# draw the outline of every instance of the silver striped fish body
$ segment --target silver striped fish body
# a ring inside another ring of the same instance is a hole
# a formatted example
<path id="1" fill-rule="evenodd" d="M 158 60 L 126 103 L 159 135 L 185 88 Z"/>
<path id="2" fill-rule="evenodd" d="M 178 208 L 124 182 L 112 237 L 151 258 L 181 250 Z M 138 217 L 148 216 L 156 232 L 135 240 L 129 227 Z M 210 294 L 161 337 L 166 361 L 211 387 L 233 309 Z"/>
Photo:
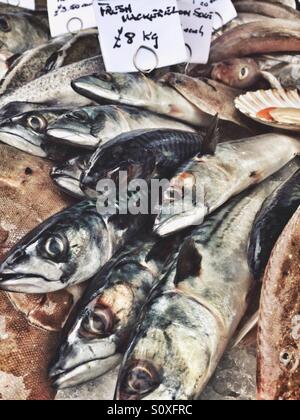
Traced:
<path id="1" fill-rule="evenodd" d="M 160 211 L 155 223 L 155 230 L 160 236 L 165 236 L 190 226 L 201 224 L 206 216 L 217 209 L 231 198 L 249 187 L 262 181 L 280 169 L 292 159 L 300 151 L 300 142 L 295 138 L 280 134 L 273 133 L 242 140 L 220 144 L 217 148 L 214 156 L 195 157 L 176 173 L 171 182 L 170 188 L 166 191 Z M 185 194 L 192 196 L 192 191 L 196 187 L 196 197 L 182 208 L 181 191 L 185 187 Z M 174 214 L 170 214 L 170 204 L 174 207 Z"/>
<path id="2" fill-rule="evenodd" d="M 72 86 L 78 93 L 100 103 L 106 100 L 116 103 L 144 108 L 150 111 L 180 120 L 186 123 L 198 126 L 207 126 L 212 120 L 205 114 L 173 89 L 165 84 L 140 74 L 101 73 L 103 74 L 82 77 L 73 81 Z"/>
<path id="3" fill-rule="evenodd" d="M 68 112 L 48 128 L 48 135 L 64 142 L 90 149 L 94 149 L 105 144 L 109 141 L 121 134 L 142 129 L 171 129 L 187 131 L 194 131 L 191 127 L 171 119 L 153 113 L 145 110 L 126 106 L 116 106 L 111 105 L 107 106 L 99 106 L 83 108 Z"/>
<path id="4" fill-rule="evenodd" d="M 265 198 L 299 166 L 294 162 L 254 189 L 249 193 L 236 197 L 192 233 L 191 237 L 183 244 L 175 263 L 152 295 L 141 319 L 137 332 L 125 357 L 119 377 L 116 393 L 117 399 L 180 400 L 189 400 L 198 398 L 214 371 L 247 308 L 247 297 L 253 283 L 253 279 L 247 263 L 247 244 L 253 221 Z"/>
<path id="5" fill-rule="evenodd" d="M 23 102 L 44 103 L 54 105 L 58 105 L 83 106 L 90 105 L 91 101 L 76 94 L 71 87 L 71 81 L 75 78 L 84 75 L 99 71 L 103 65 L 101 57 L 96 57 L 89 59 L 60 68 L 52 72 L 48 73 L 37 79 L 28 83 L 11 93 L 8 93 L 0 97 L 0 109 L 12 102 L 20 101 Z"/>

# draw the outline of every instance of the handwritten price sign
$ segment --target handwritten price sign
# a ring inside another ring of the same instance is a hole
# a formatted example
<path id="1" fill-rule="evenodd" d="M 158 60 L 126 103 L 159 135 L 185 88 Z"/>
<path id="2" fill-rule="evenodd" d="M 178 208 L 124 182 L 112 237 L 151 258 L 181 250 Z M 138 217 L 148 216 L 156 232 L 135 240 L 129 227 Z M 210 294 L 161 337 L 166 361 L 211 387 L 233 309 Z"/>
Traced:
<path id="1" fill-rule="evenodd" d="M 96 24 L 93 6 L 93 0 L 47 0 L 48 14 L 51 33 L 52 37 L 62 35 L 69 32 L 74 33 L 84 29 L 92 28 L 96 26 Z"/>
<path id="2" fill-rule="evenodd" d="M 178 4 L 185 42 L 189 48 L 191 57 L 189 61 L 192 63 L 199 63 L 206 64 L 208 61 L 210 50 L 212 36 L 214 17 L 214 12 L 209 1 L 178 0 Z"/>
<path id="3" fill-rule="evenodd" d="M 95 0 L 94 3 L 101 47 L 106 68 L 110 72 L 133 72 L 171 65 L 187 61 L 187 52 L 181 26 L 179 12 L 176 0 L 135 0 L 123 2 L 112 0 L 108 2 Z"/>
<path id="4" fill-rule="evenodd" d="M 33 10 L 35 10 L 35 0 L 2 0 L 0 3 L 3 3 L 8 4 L 14 6 L 16 6 Z"/>

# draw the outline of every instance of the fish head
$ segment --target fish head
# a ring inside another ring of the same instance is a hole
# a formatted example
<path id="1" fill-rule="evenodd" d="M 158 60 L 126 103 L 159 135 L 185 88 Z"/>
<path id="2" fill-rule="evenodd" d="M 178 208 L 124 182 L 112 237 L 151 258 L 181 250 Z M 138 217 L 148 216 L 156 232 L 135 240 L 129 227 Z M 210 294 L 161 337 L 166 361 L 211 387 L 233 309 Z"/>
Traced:
<path id="1" fill-rule="evenodd" d="M 215 80 L 223 83 L 234 88 L 241 89 L 245 89 L 253 87 L 257 83 L 261 77 L 260 72 L 258 65 L 254 59 L 244 58 L 237 58 L 214 64 L 212 72 L 212 78 Z"/>
<path id="2" fill-rule="evenodd" d="M 90 107 L 92 108 L 84 108 L 68 112 L 59 118 L 54 123 L 49 125 L 47 132 L 47 134 L 54 138 L 58 139 L 63 142 L 77 146 L 95 149 L 101 141 L 97 138 L 98 131 L 104 128 L 106 116 L 104 112 L 99 111 L 99 108 Z"/>
<path id="3" fill-rule="evenodd" d="M 114 316 L 109 307 L 102 304 L 101 298 L 97 297 L 86 306 L 79 313 L 70 329 L 67 324 L 68 330 L 57 355 L 50 368 L 50 375 L 54 382 L 54 386 L 59 389 L 69 388 L 89 381 L 97 378 L 103 375 L 118 365 L 121 359 L 121 355 L 117 347 L 115 338 L 112 332 L 114 325 Z"/>
<path id="4" fill-rule="evenodd" d="M 120 362 L 139 314 L 142 301 L 146 299 L 149 289 L 144 284 L 153 284 L 153 275 L 135 260 L 135 253 L 140 253 L 140 248 L 133 254 L 121 253 L 110 261 L 101 271 L 100 275 L 96 276 L 90 284 L 82 301 L 80 310 L 76 309 L 75 322 L 71 321 L 71 327 L 67 325 L 62 345 L 50 371 L 56 387 L 63 388 L 74 386 L 101 376 L 111 370 Z M 135 281 L 141 286 L 138 291 L 133 292 Z"/>
<path id="5" fill-rule="evenodd" d="M 100 221 L 94 205 L 92 209 L 85 209 L 85 215 L 83 207 L 88 205 L 84 202 L 54 216 L 31 232 L 15 247 L 11 251 L 0 266 L 0 288 L 7 291 L 25 293 L 48 293 L 63 289 L 91 278 L 96 272 L 105 250 L 108 245 L 101 246 L 106 231 L 104 226 L 102 237 L 97 236 Z"/>
<path id="6" fill-rule="evenodd" d="M 44 110 L 39 110 L 27 112 L 24 113 L 5 120 L 0 125 L 0 139 L 4 142 L 26 152 L 29 152 L 36 156 L 43 157 L 47 157 L 47 153 L 44 147 L 44 144 L 47 140 L 47 136 L 46 132 L 49 123 L 58 117 L 64 110 L 58 110 L 46 109 Z"/>
<path id="7" fill-rule="evenodd" d="M 104 146 L 99 148 L 91 158 L 81 180 L 81 189 L 88 195 L 94 196 L 99 181 L 108 179 L 113 181 L 117 186 L 124 185 L 134 179 L 140 178 L 143 179 L 149 179 L 149 174 L 152 174 L 155 168 L 155 155 L 149 151 L 144 154 L 138 143 L 134 141 L 124 142 L 119 142 L 118 137 L 111 142 L 113 143 L 108 143 Z M 127 178 L 123 177 L 123 173 L 127 175 Z"/>
<path id="8" fill-rule="evenodd" d="M 206 335 L 208 333 L 213 334 L 212 328 L 217 327 L 214 322 L 210 329 L 203 332 L 197 326 L 200 317 L 205 324 L 203 316 L 201 305 L 191 299 L 176 293 L 171 292 L 162 295 L 152 303 L 144 314 L 137 333 L 130 346 L 125 356 L 120 372 L 116 389 L 116 400 L 185 400 L 195 398 L 199 391 L 198 383 L 204 384 L 207 380 L 207 374 L 211 361 L 211 352 L 209 340 Z M 211 318 L 205 309 L 205 315 Z"/>
<path id="9" fill-rule="evenodd" d="M 72 159 L 60 165 L 53 168 L 50 175 L 54 182 L 63 190 L 74 195 L 76 197 L 84 197 L 84 194 L 80 187 L 80 180 L 81 176 L 84 171 L 91 156 L 90 154 L 86 154 Z"/>
<path id="10" fill-rule="evenodd" d="M 76 92 L 89 98 L 94 100 L 99 103 L 110 102 L 122 103 L 130 105 L 138 105 L 145 102 L 144 100 L 148 93 L 147 84 L 145 84 L 146 78 L 142 75 L 136 74 L 108 73 L 104 72 L 98 74 L 82 77 L 72 82 L 72 86 Z"/>
<path id="11" fill-rule="evenodd" d="M 207 213 L 207 209 L 205 205 L 205 195 L 201 183 L 198 183 L 196 178 L 193 173 L 186 171 L 181 171 L 171 181 L 169 188 L 166 189 L 163 195 L 163 202 L 159 209 L 159 213 L 155 221 L 154 230 L 160 237 L 168 236 L 191 226 L 198 226 L 203 222 L 204 218 Z"/>

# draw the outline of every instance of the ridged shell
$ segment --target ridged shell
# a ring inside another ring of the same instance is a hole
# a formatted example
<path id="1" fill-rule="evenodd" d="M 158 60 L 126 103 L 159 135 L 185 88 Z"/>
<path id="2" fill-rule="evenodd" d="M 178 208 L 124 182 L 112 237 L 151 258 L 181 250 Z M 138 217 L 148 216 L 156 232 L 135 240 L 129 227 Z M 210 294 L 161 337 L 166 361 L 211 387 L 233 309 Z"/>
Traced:
<path id="1" fill-rule="evenodd" d="M 249 92 L 238 97 L 235 101 L 235 105 L 238 110 L 248 117 L 256 121 L 269 126 L 286 130 L 300 132 L 300 124 L 289 124 L 269 121 L 257 116 L 257 113 L 267 108 L 273 107 L 290 108 L 300 108 L 300 96 L 297 90 L 274 89 L 272 90 L 260 90 L 256 92 Z"/>

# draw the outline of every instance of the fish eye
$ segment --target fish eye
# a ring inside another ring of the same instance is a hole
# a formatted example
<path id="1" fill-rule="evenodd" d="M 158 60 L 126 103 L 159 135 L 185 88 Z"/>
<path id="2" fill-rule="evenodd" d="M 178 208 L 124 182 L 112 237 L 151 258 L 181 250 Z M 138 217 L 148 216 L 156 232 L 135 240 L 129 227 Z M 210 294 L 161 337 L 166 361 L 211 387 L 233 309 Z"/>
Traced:
<path id="1" fill-rule="evenodd" d="M 61 235 L 54 235 L 42 240 L 39 244 L 39 251 L 47 258 L 56 262 L 63 262 L 65 261 L 68 254 L 69 247 L 68 244 L 67 239 Z"/>
<path id="2" fill-rule="evenodd" d="M 124 392 L 129 395 L 135 394 L 142 395 L 148 394 L 158 387 L 161 381 L 160 376 L 157 370 L 151 362 L 145 361 L 140 361 L 135 363 L 127 369 L 124 378 L 122 385 Z"/>
<path id="3" fill-rule="evenodd" d="M 280 355 L 280 363 L 283 369 L 288 370 L 288 371 L 293 373 L 294 372 L 298 369 L 300 362 L 300 361 L 296 354 L 295 349 L 291 348 L 290 348 L 283 350 Z"/>
<path id="4" fill-rule="evenodd" d="M 112 332 L 114 325 L 114 316 L 110 308 L 106 307 L 102 305 L 98 305 L 93 312 L 91 312 L 84 317 L 86 318 L 83 319 L 80 331 L 80 335 L 84 338 L 89 339 L 99 339 L 108 337 Z"/>
<path id="5" fill-rule="evenodd" d="M 88 118 L 87 114 L 83 111 L 77 111 L 73 112 L 74 113 L 68 115 L 69 118 L 74 119 L 84 120 L 88 119 Z"/>
<path id="6" fill-rule="evenodd" d="M 243 80 L 248 77 L 249 73 L 249 69 L 248 67 L 244 67 L 242 68 L 241 69 L 239 75 L 239 80 Z"/>
<path id="7" fill-rule="evenodd" d="M 47 129 L 48 123 L 46 119 L 44 117 L 40 116 L 31 116 L 27 118 L 27 125 L 34 131 L 38 133 L 42 133 L 43 132 Z"/>
<path id="8" fill-rule="evenodd" d="M 99 75 L 98 74 L 98 78 L 101 80 L 105 82 L 112 82 L 113 80 L 112 75 L 108 73 L 104 73 Z"/>
<path id="9" fill-rule="evenodd" d="M 5 32 L 9 32 L 11 31 L 11 27 L 8 20 L 3 16 L 0 16 L 0 31 Z"/>

